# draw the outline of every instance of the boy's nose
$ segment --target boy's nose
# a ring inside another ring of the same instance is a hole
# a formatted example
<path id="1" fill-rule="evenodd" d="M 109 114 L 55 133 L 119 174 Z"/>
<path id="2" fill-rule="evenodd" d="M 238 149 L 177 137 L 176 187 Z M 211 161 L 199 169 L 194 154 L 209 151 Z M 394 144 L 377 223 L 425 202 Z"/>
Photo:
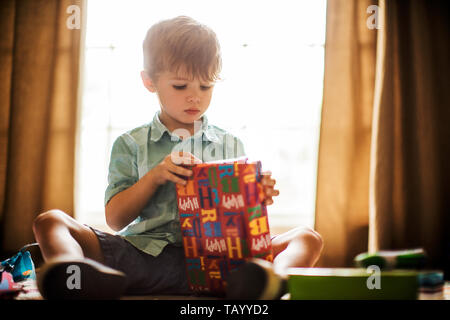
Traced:
<path id="1" fill-rule="evenodd" d="M 200 101 L 200 97 L 198 96 L 190 96 L 187 98 L 188 102 L 193 103 L 199 103 Z"/>

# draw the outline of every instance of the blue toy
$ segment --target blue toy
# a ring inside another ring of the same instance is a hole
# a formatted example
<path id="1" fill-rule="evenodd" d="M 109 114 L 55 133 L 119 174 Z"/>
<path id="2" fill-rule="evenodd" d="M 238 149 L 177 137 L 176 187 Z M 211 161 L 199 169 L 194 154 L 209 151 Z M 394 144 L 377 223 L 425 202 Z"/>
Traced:
<path id="1" fill-rule="evenodd" d="M 5 260 L 0 263 L 0 272 L 8 272 L 12 274 L 14 282 L 19 282 L 28 279 L 36 279 L 35 268 L 29 251 L 26 251 L 27 248 L 38 245 L 38 243 L 31 243 L 33 244 L 28 244 L 21 248 L 17 254 L 12 257 Z"/>

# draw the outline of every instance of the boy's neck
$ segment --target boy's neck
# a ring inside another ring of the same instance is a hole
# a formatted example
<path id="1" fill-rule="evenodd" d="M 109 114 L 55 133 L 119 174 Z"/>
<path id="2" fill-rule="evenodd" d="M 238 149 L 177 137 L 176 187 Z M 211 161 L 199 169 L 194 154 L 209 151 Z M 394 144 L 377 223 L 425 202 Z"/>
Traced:
<path id="1" fill-rule="evenodd" d="M 187 130 L 190 134 L 190 136 L 192 136 L 196 133 L 194 131 L 196 128 L 194 124 L 195 123 L 188 124 L 182 123 L 172 119 L 166 119 L 166 118 L 163 113 L 159 113 L 159 119 L 162 124 L 164 124 L 171 134 L 174 130 L 179 129 L 183 129 Z M 202 122 L 203 120 L 203 115 L 201 118 L 196 121 L 198 121 Z M 186 137 L 180 137 L 183 139 Z"/>

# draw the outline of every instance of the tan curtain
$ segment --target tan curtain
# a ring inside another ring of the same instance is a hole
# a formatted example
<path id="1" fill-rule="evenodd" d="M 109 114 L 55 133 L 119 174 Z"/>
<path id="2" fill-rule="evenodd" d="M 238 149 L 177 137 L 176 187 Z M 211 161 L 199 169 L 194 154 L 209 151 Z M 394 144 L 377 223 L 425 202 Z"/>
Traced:
<path id="1" fill-rule="evenodd" d="M 398 249 L 416 247 L 424 247 L 429 257 L 429 266 L 448 269 L 450 260 L 450 102 L 449 86 L 450 82 L 449 44 L 450 34 L 449 15 L 450 9 L 448 1 L 381 1 L 381 10 L 384 14 L 383 27 L 380 31 L 374 110 L 374 119 L 371 169 L 370 249 Z"/>
<path id="2" fill-rule="evenodd" d="M 369 16 L 365 9 L 375 1 L 349 0 L 329 0 L 327 8 L 327 22 L 326 33 L 324 90 L 319 151 L 315 229 L 323 236 L 325 245 L 318 266 L 336 267 L 348 265 L 356 254 L 367 250 L 368 238 L 368 221 L 370 152 L 374 81 L 375 77 L 376 43 L 377 29 L 367 29 L 366 21 Z"/>
<path id="3" fill-rule="evenodd" d="M 73 215 L 74 199 L 74 168 L 78 96 L 81 38 L 81 28 L 77 30 L 73 10 L 66 12 L 69 5 L 77 5 L 83 15 L 84 1 L 36 0 L 7 0 L 2 2 L 0 9 L 0 105 L 1 111 L 0 132 L 0 249 L 4 252 L 15 251 L 25 244 L 34 241 L 32 230 L 32 223 L 36 215 L 51 208 L 58 208 Z M 67 27 L 68 18 L 71 26 L 75 26 L 75 30 Z"/>
<path id="4" fill-rule="evenodd" d="M 322 266 L 352 266 L 355 254 L 369 250 L 423 247 L 429 255 L 430 267 L 448 268 L 450 245 L 448 228 L 450 224 L 450 143 L 449 61 L 449 49 L 448 2 L 423 0 L 413 1 L 379 1 L 380 30 L 367 29 L 366 22 L 369 15 L 366 10 L 371 3 L 357 0 L 328 0 L 324 99 L 319 157 L 316 217 L 316 229 L 323 235 L 325 242 L 324 255 L 318 264 Z"/>

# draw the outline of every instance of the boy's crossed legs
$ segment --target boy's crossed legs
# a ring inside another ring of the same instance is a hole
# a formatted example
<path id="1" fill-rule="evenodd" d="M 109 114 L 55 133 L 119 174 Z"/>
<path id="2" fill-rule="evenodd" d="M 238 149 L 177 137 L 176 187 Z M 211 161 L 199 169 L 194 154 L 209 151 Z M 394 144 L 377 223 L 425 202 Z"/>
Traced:
<path id="1" fill-rule="evenodd" d="M 77 261 L 81 261 L 86 258 L 104 264 L 109 265 L 105 259 L 99 239 L 96 233 L 89 227 L 80 223 L 60 210 L 51 210 L 39 215 L 35 220 L 33 225 L 33 229 L 36 239 L 39 243 L 43 257 L 46 262 L 50 262 L 54 260 Z M 312 267 L 317 261 L 320 255 L 323 245 L 320 235 L 314 231 L 308 228 L 294 228 L 294 229 L 274 237 L 272 243 L 274 258 L 274 270 L 281 273 L 290 267 Z M 175 253 L 178 255 L 177 259 L 181 259 L 182 248 Z M 141 256 L 149 256 L 148 259 L 157 259 L 141 252 Z M 107 235 L 112 238 L 117 236 Z M 105 272 L 110 272 L 108 267 Z M 122 243 L 128 243 L 124 239 Z"/>
<path id="2" fill-rule="evenodd" d="M 90 228 L 80 223 L 60 210 L 51 210 L 41 214 L 34 220 L 33 231 L 36 239 L 40 246 L 41 252 L 45 261 L 48 261 L 57 258 L 66 258 L 71 259 L 88 258 L 104 264 L 104 259 L 98 238 Z"/>

